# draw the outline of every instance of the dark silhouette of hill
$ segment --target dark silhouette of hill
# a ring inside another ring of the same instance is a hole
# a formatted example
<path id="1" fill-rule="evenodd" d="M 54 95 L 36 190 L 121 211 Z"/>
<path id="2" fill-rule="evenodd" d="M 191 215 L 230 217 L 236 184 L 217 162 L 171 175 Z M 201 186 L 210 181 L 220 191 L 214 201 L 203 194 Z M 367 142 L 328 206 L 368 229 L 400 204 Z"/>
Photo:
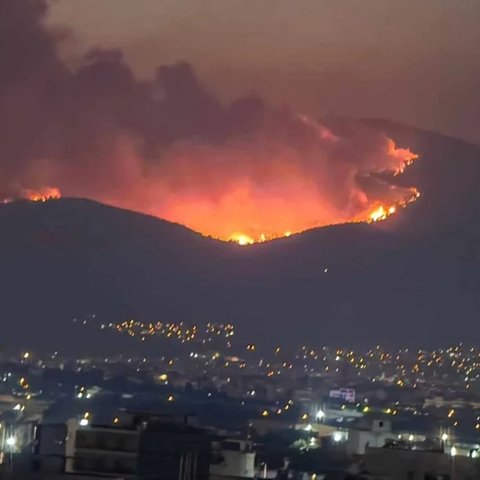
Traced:
<path id="1" fill-rule="evenodd" d="M 419 200 L 386 221 L 375 225 L 354 224 L 321 228 L 276 241 L 245 247 L 205 238 L 183 227 L 151 217 L 80 199 L 65 199 L 43 203 L 19 202 L 0 206 L 1 317 L 3 346 L 40 346 L 87 351 L 103 348 L 104 338 L 73 326 L 71 319 L 94 311 L 105 321 L 122 319 L 132 316 L 145 320 L 183 321 L 200 324 L 207 321 L 236 323 L 239 340 L 296 345 L 346 344 L 437 345 L 458 341 L 473 342 L 479 333 L 480 291 L 480 147 L 437 134 L 382 120 L 368 120 L 369 124 L 386 132 L 402 146 L 409 146 L 422 157 L 401 177 L 405 184 L 418 186 L 422 194 Z"/>

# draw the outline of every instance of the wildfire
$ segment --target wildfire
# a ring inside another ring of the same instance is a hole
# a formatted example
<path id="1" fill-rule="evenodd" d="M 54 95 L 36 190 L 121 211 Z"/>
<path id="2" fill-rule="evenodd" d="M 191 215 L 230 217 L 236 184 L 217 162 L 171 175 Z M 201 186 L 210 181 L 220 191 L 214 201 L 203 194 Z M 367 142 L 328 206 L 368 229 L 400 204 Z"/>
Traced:
<path id="1" fill-rule="evenodd" d="M 395 207 L 390 207 L 387 211 L 383 205 L 374 210 L 374 211 L 370 213 L 369 218 L 370 221 L 375 222 L 382 220 L 384 220 L 389 216 L 387 215 L 391 214 L 395 213 Z"/>
<path id="2" fill-rule="evenodd" d="M 240 141 L 234 140 L 217 144 L 180 143 L 165 151 L 161 162 L 153 167 L 138 168 L 136 157 L 127 150 L 125 161 L 121 155 L 119 162 L 125 169 L 125 178 L 119 183 L 95 185 L 92 191 L 89 183 L 83 189 L 73 185 L 83 196 L 116 206 L 147 213 L 184 226 L 205 236 L 245 246 L 286 237 L 319 227 L 350 223 L 375 223 L 383 221 L 416 200 L 420 194 L 416 188 L 403 186 L 397 179 L 418 157 L 408 149 L 397 148 L 393 140 L 375 133 L 348 131 L 336 135 L 315 122 L 293 117 L 296 129 L 289 138 L 273 135 L 269 129 L 266 134 Z M 46 186 L 34 189 L 12 189 L 14 193 L 6 201 L 23 198 L 36 203 L 62 198 L 60 188 Z M 70 177 L 57 185 L 64 191 L 71 192 Z"/>
<path id="3" fill-rule="evenodd" d="M 383 205 L 378 206 L 374 210 L 370 212 L 366 220 L 358 220 L 361 221 L 365 221 L 368 223 L 376 222 L 386 220 L 390 216 L 396 213 L 399 208 L 404 208 L 410 203 L 416 200 L 420 196 L 420 192 L 416 189 L 412 188 L 412 196 L 406 200 L 401 201 L 394 205 L 387 207 Z"/>
<path id="4" fill-rule="evenodd" d="M 59 188 L 53 187 L 44 187 L 37 189 L 22 189 L 20 194 L 10 196 L 0 199 L 0 203 L 6 204 L 11 203 L 17 200 L 22 199 L 28 200 L 34 202 L 45 202 L 61 198 L 61 192 Z"/>
<path id="5" fill-rule="evenodd" d="M 401 201 L 394 205 L 387 206 L 383 205 L 377 206 L 366 215 L 363 215 L 356 219 L 346 223 L 374 223 L 386 220 L 389 217 L 397 212 L 399 208 L 405 208 L 410 203 L 416 200 L 421 195 L 416 189 L 411 198 L 405 201 Z M 267 237 L 263 232 L 258 239 L 252 238 L 251 236 L 241 233 L 233 233 L 228 239 L 228 241 L 237 243 L 242 246 L 251 245 L 255 243 L 261 243 L 280 238 L 290 237 L 293 234 L 289 231 L 282 234 L 274 235 L 276 234 L 271 234 Z M 301 231 L 297 231 L 296 233 L 301 233 Z M 221 237 L 217 239 L 224 240 Z"/>
<path id="6" fill-rule="evenodd" d="M 245 246 L 269 241 L 323 226 L 358 222 L 373 223 L 385 220 L 418 198 L 419 192 L 413 187 L 405 187 L 395 180 L 419 157 L 408 149 L 397 148 L 391 139 L 368 134 L 362 130 L 356 137 L 325 135 L 323 129 L 310 132 L 317 143 L 291 147 L 289 140 L 270 143 L 266 140 L 213 146 L 181 145 L 168 154 L 158 176 L 159 182 L 149 196 L 150 207 L 148 213 L 183 225 L 205 236 Z M 150 201 L 158 195 L 158 203 Z M 140 203 L 137 209 L 145 211 Z"/>
<path id="7" fill-rule="evenodd" d="M 236 242 L 240 245 L 244 246 L 246 245 L 250 245 L 256 242 L 253 238 L 247 235 L 240 233 L 234 233 L 229 237 L 228 241 Z M 264 241 L 266 240 L 264 235 L 262 234 L 261 238 L 260 236 L 260 241 Z"/>
<path id="8" fill-rule="evenodd" d="M 61 193 L 58 188 L 50 187 L 46 187 L 38 190 L 26 189 L 23 193 L 25 198 L 33 202 L 46 202 L 50 200 L 59 199 L 61 198 Z"/>
<path id="9" fill-rule="evenodd" d="M 228 102 L 223 101 L 199 79 L 188 62 L 159 66 L 153 80 L 138 80 L 120 51 L 110 52 L 99 48 L 78 59 L 76 68 L 65 65 L 57 54 L 58 36 L 44 25 L 47 1 L 1 0 L 0 38 L 5 45 L 15 45 L 27 25 L 29 35 L 22 35 L 22 52 L 38 51 L 38 55 L 21 55 L 21 61 L 11 61 L 8 56 L 0 55 L 0 71 L 8 71 L 8 77 L 22 82 L 2 82 L 0 124 L 9 126 L 7 142 L 0 142 L 0 164 L 0 203 L 24 199 L 34 202 L 46 202 L 66 195 L 90 199 L 117 207 L 144 213 L 184 226 L 205 236 L 245 246 L 295 234 L 319 227 L 356 222 L 380 222 L 419 197 L 417 191 L 396 180 L 418 157 L 408 149 L 399 147 L 382 132 L 362 121 L 331 117 L 320 119 L 296 112 L 285 104 L 278 107 L 255 95 L 245 95 Z M 63 108 L 51 108 L 46 116 L 42 114 L 45 106 L 60 104 L 67 91 L 69 103 Z"/>
<path id="10" fill-rule="evenodd" d="M 279 238 L 286 238 L 291 236 L 293 232 L 287 231 L 282 234 L 278 235 L 274 234 L 267 235 L 263 233 L 257 238 L 254 238 L 246 234 L 240 233 L 235 233 L 230 236 L 226 241 L 237 243 L 242 246 L 251 245 L 255 243 L 261 243 L 273 240 Z M 216 238 L 220 240 L 226 240 L 223 238 Z"/>
<path id="11" fill-rule="evenodd" d="M 410 190 L 411 192 L 411 196 L 405 199 L 398 200 L 396 203 L 388 205 L 382 204 L 377 204 L 352 220 L 343 222 L 344 223 L 375 223 L 383 221 L 398 212 L 399 208 L 406 208 L 408 204 L 412 203 L 420 197 L 420 193 L 417 189 L 412 187 Z M 271 233 L 269 234 L 262 233 L 256 238 L 245 233 L 237 232 L 229 236 L 228 238 L 216 237 L 217 239 L 236 243 L 242 246 L 247 246 L 257 243 L 261 243 L 280 238 L 290 237 L 292 234 L 291 230 L 280 234 Z M 295 231 L 292 233 L 300 233 L 306 229 Z"/>
<path id="12" fill-rule="evenodd" d="M 409 197 L 401 199 L 392 204 L 388 205 L 378 203 L 353 219 L 338 223 L 375 223 L 383 221 L 398 212 L 399 208 L 406 208 L 408 204 L 412 203 L 420 197 L 420 192 L 413 187 L 408 190 L 412 193 Z M 288 237 L 292 235 L 292 231 L 288 231 L 279 234 L 273 233 L 266 234 L 262 233 L 257 237 L 245 233 L 235 232 L 227 238 L 223 237 L 215 237 L 216 239 L 237 243 L 242 246 L 251 245 L 255 243 L 261 243 L 280 238 Z M 410 165 L 418 157 L 412 154 L 408 159 L 406 166 Z M 293 233 L 300 233 L 306 229 L 293 231 Z M 403 170 L 395 171 L 394 175 L 400 174 Z"/>

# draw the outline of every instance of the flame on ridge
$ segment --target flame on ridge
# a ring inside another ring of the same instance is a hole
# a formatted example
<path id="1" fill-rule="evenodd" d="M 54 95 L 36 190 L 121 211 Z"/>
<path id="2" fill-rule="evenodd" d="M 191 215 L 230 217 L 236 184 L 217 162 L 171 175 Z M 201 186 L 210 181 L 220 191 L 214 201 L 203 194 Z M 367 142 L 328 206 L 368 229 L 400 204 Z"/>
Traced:
<path id="1" fill-rule="evenodd" d="M 416 201 L 420 196 L 420 191 L 414 187 L 410 187 L 411 196 L 404 199 L 402 199 L 390 204 L 377 203 L 366 211 L 349 221 L 342 223 L 376 223 L 387 220 L 387 218 L 398 212 L 400 208 L 405 208 L 411 203 Z M 291 236 L 292 232 L 288 231 L 278 234 L 266 234 L 262 233 L 257 239 L 243 232 L 236 232 L 227 238 L 212 237 L 221 240 L 236 243 L 243 247 L 257 243 L 261 243 L 281 238 L 285 238 Z M 404 154 L 406 159 L 404 164 L 400 168 L 393 172 L 394 176 L 400 175 L 410 165 L 418 158 L 418 155 L 412 153 L 408 150 L 402 149 L 398 149 Z M 293 232 L 295 234 L 301 233 L 306 230 Z M 199 232 L 206 236 L 212 236 Z"/>
<path id="2" fill-rule="evenodd" d="M 420 192 L 416 189 L 412 188 L 412 196 L 408 199 L 389 206 L 381 204 L 370 211 L 354 220 L 344 223 L 375 223 L 383 221 L 398 212 L 398 208 L 406 208 L 409 203 L 413 202 L 420 197 Z M 285 232 L 282 234 L 266 236 L 263 232 L 257 240 L 244 233 L 236 232 L 229 237 L 226 241 L 236 243 L 243 247 L 257 243 L 262 243 L 276 239 L 289 237 L 293 234 L 290 232 Z M 303 231 L 295 232 L 295 234 L 301 233 Z M 219 240 L 226 240 L 221 238 L 216 238 Z"/>
<path id="3" fill-rule="evenodd" d="M 0 203 L 4 203 L 5 204 L 13 202 L 20 199 L 28 200 L 32 202 L 41 202 L 43 203 L 52 200 L 60 199 L 62 197 L 60 189 L 56 187 L 44 187 L 37 189 L 22 189 L 20 194 L 0 199 Z"/>
<path id="4" fill-rule="evenodd" d="M 38 190 L 28 189 L 24 190 L 24 198 L 25 198 L 33 202 L 45 202 L 50 200 L 61 199 L 61 193 L 59 188 L 53 187 L 46 187 Z"/>
<path id="5" fill-rule="evenodd" d="M 182 224 L 204 236 L 245 246 L 291 236 L 314 228 L 337 224 L 354 223 L 375 223 L 383 221 L 419 198 L 420 193 L 417 189 L 394 185 L 383 177 L 383 172 L 379 168 L 371 174 L 363 172 L 359 178 L 371 183 L 368 188 L 360 187 L 352 193 L 356 195 L 355 209 L 335 212 L 327 209 L 322 212 L 324 205 L 315 195 L 317 186 L 307 176 L 302 178 L 303 183 L 298 181 L 298 177 L 289 176 L 289 171 L 282 178 L 281 188 L 276 188 L 279 180 L 275 176 L 285 165 L 274 163 L 272 168 L 264 178 L 266 186 L 259 197 L 255 182 L 248 184 L 248 168 L 238 182 L 234 178 L 214 201 L 201 195 L 193 196 L 184 195 L 180 188 L 177 196 L 172 196 L 172 202 L 163 202 L 163 208 L 151 210 L 142 206 L 107 198 L 97 194 L 90 195 L 86 192 L 85 198 L 92 198 L 114 205 L 148 213 L 167 220 Z M 62 194 L 59 187 L 46 186 L 39 188 L 27 188 L 17 189 L 18 194 L 8 197 L 0 198 L 0 202 L 6 203 L 22 198 L 34 202 L 44 202 L 61 198 Z M 396 148 L 395 144 L 390 138 L 386 149 L 390 155 L 398 160 L 396 166 L 384 172 L 390 179 L 403 173 L 419 156 L 406 149 Z M 162 193 L 161 178 L 159 183 L 151 182 L 156 192 Z M 274 188 L 269 192 L 269 182 L 273 182 Z M 190 171 L 189 162 L 185 170 Z"/>

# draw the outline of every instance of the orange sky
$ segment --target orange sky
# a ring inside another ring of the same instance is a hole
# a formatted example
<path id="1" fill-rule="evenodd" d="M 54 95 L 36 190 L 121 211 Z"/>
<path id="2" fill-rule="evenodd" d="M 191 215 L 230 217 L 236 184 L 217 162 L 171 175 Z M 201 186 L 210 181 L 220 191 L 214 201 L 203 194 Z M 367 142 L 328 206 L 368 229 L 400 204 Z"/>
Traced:
<path id="1" fill-rule="evenodd" d="M 52 11 L 52 22 L 72 26 L 77 34 L 77 43 L 70 42 L 66 48 L 70 55 L 88 45 L 119 46 L 125 50 L 129 61 L 140 75 L 150 75 L 158 64 L 184 59 L 192 62 L 202 77 L 226 98 L 254 90 L 277 103 L 289 103 L 307 113 L 386 117 L 445 132 L 480 142 L 479 114 L 480 110 L 480 65 L 477 61 L 477 50 L 480 43 L 480 2 L 476 0 L 334 0 L 211 0 L 207 1 L 195 0 L 57 0 Z"/>

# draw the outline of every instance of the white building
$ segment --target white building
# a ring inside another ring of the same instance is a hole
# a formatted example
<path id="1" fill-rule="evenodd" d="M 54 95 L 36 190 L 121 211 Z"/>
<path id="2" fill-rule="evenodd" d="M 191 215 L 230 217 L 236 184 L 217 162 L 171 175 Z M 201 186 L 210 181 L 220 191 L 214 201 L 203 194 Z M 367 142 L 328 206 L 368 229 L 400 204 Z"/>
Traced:
<path id="1" fill-rule="evenodd" d="M 393 440 L 396 438 L 392 432 L 390 420 L 377 419 L 372 421 L 370 425 L 366 428 L 352 429 L 349 430 L 346 448 L 348 454 L 353 455 L 365 455 L 367 447 L 383 447 L 388 440 Z"/>

